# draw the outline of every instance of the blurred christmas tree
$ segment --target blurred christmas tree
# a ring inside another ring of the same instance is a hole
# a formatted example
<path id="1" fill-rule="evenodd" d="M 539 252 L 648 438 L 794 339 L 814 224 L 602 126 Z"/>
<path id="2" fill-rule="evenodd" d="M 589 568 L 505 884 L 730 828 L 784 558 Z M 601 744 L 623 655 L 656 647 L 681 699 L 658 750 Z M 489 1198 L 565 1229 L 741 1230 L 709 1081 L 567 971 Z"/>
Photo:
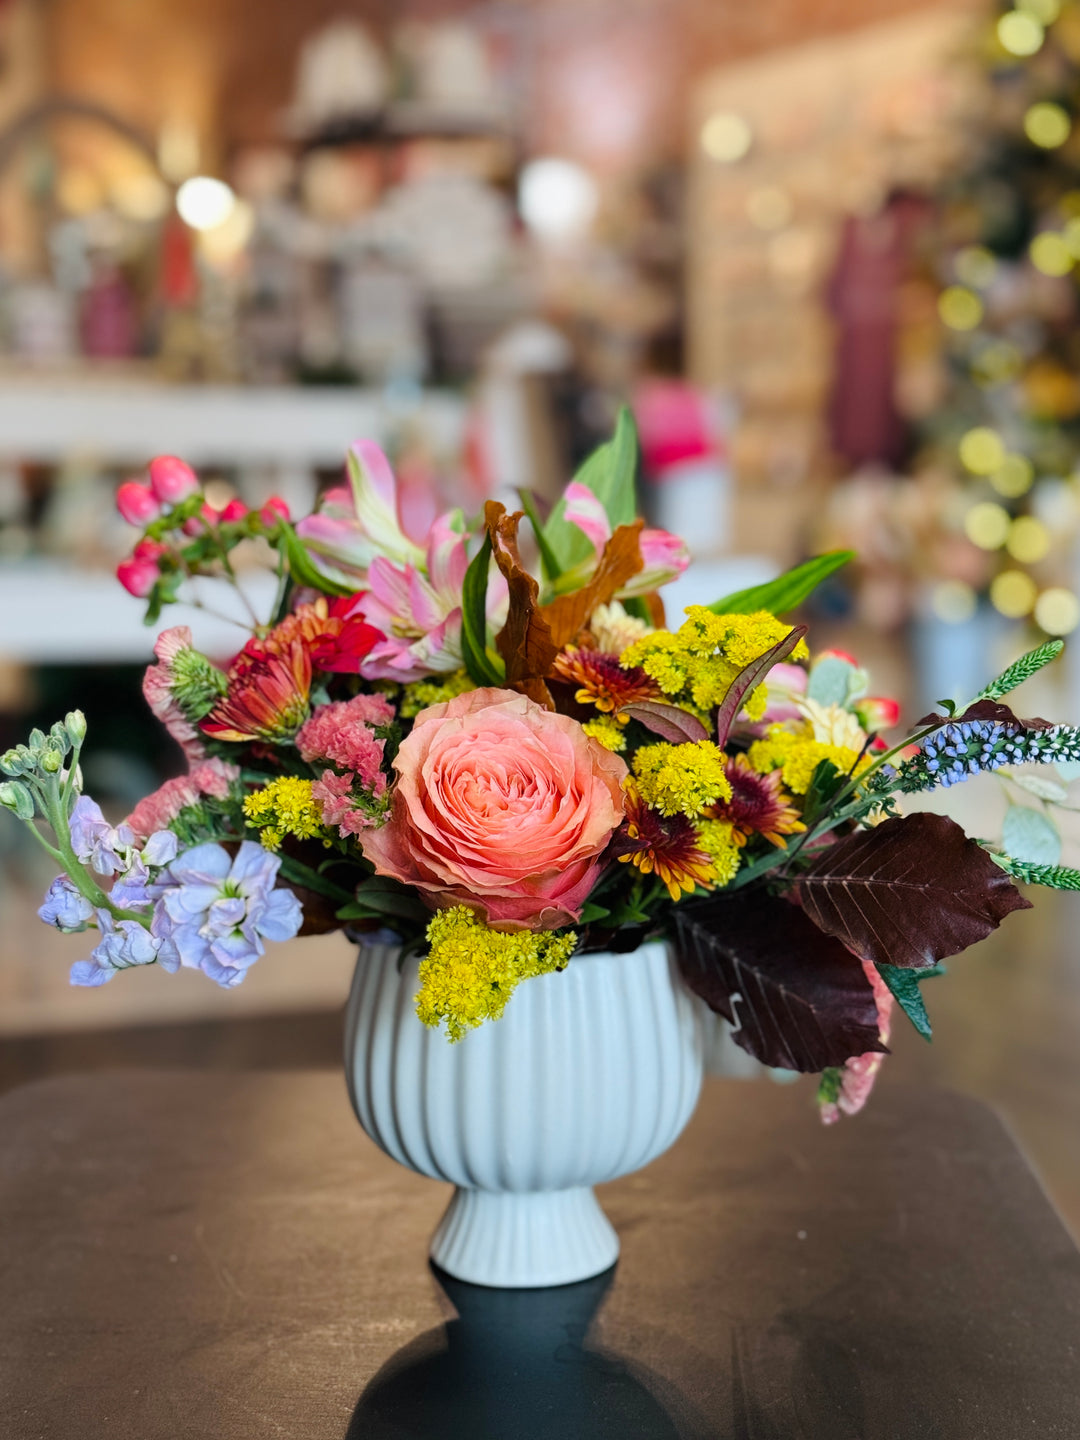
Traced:
<path id="1" fill-rule="evenodd" d="M 945 340 L 946 387 L 940 403 L 924 423 L 928 454 L 964 477 L 962 524 L 969 540 L 984 553 L 990 600 L 1001 614 L 1015 618 L 1029 617 L 1046 634 L 1065 635 L 1080 623 L 1075 554 L 1080 516 L 1080 0 L 1017 0 L 1013 8 L 996 7 L 978 38 L 979 86 L 970 124 L 968 163 L 937 194 L 933 263 Z M 940 588 L 956 619 L 976 600 L 971 588 L 958 583 Z"/>

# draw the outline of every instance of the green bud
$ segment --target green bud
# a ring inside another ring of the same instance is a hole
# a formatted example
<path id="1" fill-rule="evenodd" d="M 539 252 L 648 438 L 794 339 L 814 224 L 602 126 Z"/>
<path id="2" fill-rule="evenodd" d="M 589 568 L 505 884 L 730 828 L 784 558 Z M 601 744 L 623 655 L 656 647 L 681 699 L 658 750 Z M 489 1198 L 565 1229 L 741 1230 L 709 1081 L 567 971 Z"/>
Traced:
<path id="1" fill-rule="evenodd" d="M 32 754 L 38 755 L 46 745 L 46 737 L 40 729 L 36 728 L 31 731 L 28 742 L 29 748 Z"/>
<path id="2" fill-rule="evenodd" d="M 20 820 L 29 821 L 33 819 L 35 812 L 34 801 L 30 792 L 26 786 L 12 781 L 0 783 L 0 805 L 14 813 Z"/>
<path id="3" fill-rule="evenodd" d="M 72 745 L 63 722 L 59 721 L 54 723 L 50 730 L 49 739 L 51 746 L 59 750 L 61 755 L 66 755 Z"/>
<path id="4" fill-rule="evenodd" d="M 63 754 L 54 748 L 44 750 L 39 767 L 47 774 L 56 774 L 61 770 L 63 762 Z"/>
<path id="5" fill-rule="evenodd" d="M 12 747 L 0 757 L 0 768 L 6 773 L 14 776 L 24 773 L 23 761 L 18 749 Z"/>
<path id="6" fill-rule="evenodd" d="M 87 724 L 85 716 L 81 710 L 74 710 L 66 715 L 64 723 L 68 734 L 73 744 L 77 746 L 81 744 L 85 738 L 87 731 Z"/>

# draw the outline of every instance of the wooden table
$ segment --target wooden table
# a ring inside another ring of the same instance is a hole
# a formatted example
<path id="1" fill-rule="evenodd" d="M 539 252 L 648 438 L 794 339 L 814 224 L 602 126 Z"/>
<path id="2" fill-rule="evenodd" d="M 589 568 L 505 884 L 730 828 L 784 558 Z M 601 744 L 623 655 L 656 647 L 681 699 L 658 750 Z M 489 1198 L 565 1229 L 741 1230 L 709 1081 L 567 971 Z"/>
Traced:
<path id="1" fill-rule="evenodd" d="M 883 1095 L 861 1119 L 823 1131 L 803 1089 L 714 1080 L 681 1142 L 646 1171 L 602 1188 L 602 1199 L 624 1242 L 619 1266 L 598 1280 L 549 1292 L 488 1292 L 434 1276 L 424 1249 L 448 1191 L 398 1168 L 365 1139 L 349 1112 L 340 1074 L 234 1075 L 131 1073 L 55 1079 L 12 1092 L 0 1104 L 0 1434 L 7 1440 L 381 1440 L 385 1437 L 467 1437 L 471 1440 L 649 1440 L 690 1437 L 736 1440 L 996 1440 L 1080 1436 L 1080 1256 L 997 1118 L 979 1103 L 927 1089 Z"/>

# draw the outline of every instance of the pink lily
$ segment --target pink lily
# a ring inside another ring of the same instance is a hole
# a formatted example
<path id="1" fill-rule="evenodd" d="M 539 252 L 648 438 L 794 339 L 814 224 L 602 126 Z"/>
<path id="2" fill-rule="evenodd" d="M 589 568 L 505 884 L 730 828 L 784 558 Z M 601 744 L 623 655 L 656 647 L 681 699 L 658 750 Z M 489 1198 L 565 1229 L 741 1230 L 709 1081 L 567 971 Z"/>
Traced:
<path id="1" fill-rule="evenodd" d="M 386 634 L 386 639 L 376 644 L 361 661 L 361 674 L 368 679 L 388 679 L 407 684 L 433 673 L 451 673 L 463 665 L 461 642 L 462 590 L 469 561 L 460 511 L 437 517 L 431 528 L 421 563 L 396 564 L 384 554 L 373 558 L 367 570 L 368 590 L 357 603 L 367 621 Z"/>
<path id="2" fill-rule="evenodd" d="M 664 530 L 644 528 L 641 532 L 641 549 L 644 567 L 615 597 L 621 599 L 647 594 L 674 579 L 686 569 L 690 559 L 684 540 Z M 602 503 L 587 486 L 575 481 L 566 486 L 564 518 L 581 530 L 594 548 L 595 559 L 582 568 L 581 584 L 586 582 L 613 533 L 612 526 Z"/>
<path id="3" fill-rule="evenodd" d="M 377 558 L 383 558 L 400 566 L 422 569 L 425 564 L 425 551 L 407 536 L 400 522 L 398 487 L 386 455 L 371 441 L 356 441 L 350 448 L 347 463 L 350 485 L 328 491 L 318 512 L 300 521 L 296 529 L 319 569 L 327 576 L 358 590 L 367 586 L 369 569 Z"/>

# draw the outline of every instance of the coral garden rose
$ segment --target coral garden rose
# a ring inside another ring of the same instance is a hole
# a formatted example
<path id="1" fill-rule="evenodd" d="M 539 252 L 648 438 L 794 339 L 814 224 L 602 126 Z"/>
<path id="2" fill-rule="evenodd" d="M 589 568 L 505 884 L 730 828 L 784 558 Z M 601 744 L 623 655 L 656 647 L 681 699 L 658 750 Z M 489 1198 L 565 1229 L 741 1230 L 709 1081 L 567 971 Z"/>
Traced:
<path id="1" fill-rule="evenodd" d="M 599 859 L 623 816 L 622 783 L 628 773 L 622 760 L 586 735 L 575 719 L 548 711 L 513 691 L 483 687 L 423 711 L 392 762 L 397 774 L 389 819 L 383 827 L 360 835 L 361 848 L 379 873 L 415 886 L 434 909 L 464 903 L 481 913 L 489 925 L 503 929 L 552 929 L 576 921 L 600 870 Z"/>

